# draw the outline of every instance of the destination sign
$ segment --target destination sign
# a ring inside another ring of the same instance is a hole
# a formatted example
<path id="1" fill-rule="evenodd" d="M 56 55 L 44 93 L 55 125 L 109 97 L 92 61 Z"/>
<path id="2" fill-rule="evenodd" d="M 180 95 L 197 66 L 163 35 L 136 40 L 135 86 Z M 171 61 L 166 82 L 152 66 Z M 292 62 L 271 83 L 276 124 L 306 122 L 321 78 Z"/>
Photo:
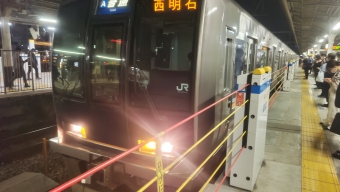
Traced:
<path id="1" fill-rule="evenodd" d="M 97 13 L 96 13 L 97 15 L 114 14 L 126 13 L 130 12 L 130 0 L 100 0 L 98 6 Z"/>
<path id="2" fill-rule="evenodd" d="M 174 12 L 184 10 L 192 11 L 197 9 L 197 0 L 154 0 L 154 2 L 153 7 L 155 12 Z"/>

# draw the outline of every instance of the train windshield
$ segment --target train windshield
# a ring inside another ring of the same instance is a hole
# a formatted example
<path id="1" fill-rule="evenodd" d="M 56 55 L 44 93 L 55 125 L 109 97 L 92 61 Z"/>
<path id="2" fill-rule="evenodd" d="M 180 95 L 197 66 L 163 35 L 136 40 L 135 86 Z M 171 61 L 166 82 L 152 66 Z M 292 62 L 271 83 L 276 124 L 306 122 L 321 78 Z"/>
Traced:
<path id="1" fill-rule="evenodd" d="M 188 0 L 178 1 L 180 4 L 172 4 L 166 1 L 158 1 L 165 4 L 158 5 L 154 2 L 141 0 L 137 6 L 134 47 L 134 61 L 130 66 L 132 71 L 130 75 L 130 98 L 132 105 L 145 106 L 145 101 L 146 97 L 150 97 L 156 108 L 169 110 L 188 111 L 190 108 L 190 101 L 192 90 L 192 81 L 194 65 L 193 56 L 196 20 L 195 17 L 196 13 L 195 9 L 190 9 L 186 1 L 191 2 Z M 144 94 L 146 90 L 148 95 Z"/>
<path id="2" fill-rule="evenodd" d="M 53 89 L 55 94 L 60 94 L 67 97 L 83 98 L 82 74 L 80 68 L 82 68 L 84 63 L 85 48 L 84 45 L 89 6 L 91 2 L 88 0 L 77 0 L 61 6 L 59 11 L 58 22 L 58 27 L 56 30 L 54 38 L 54 45 L 52 64 Z"/>

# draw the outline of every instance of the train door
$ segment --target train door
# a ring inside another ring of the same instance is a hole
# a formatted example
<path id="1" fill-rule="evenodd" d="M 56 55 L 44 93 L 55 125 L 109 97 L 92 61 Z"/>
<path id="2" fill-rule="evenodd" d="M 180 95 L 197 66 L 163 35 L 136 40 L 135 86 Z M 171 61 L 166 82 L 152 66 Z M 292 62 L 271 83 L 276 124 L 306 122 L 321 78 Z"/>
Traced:
<path id="1" fill-rule="evenodd" d="M 232 92 L 234 91 L 234 74 L 235 68 L 234 70 L 235 60 L 235 42 L 234 44 L 235 36 L 235 32 L 229 28 L 227 26 L 226 31 L 226 44 L 225 61 L 223 67 L 223 81 L 222 83 L 223 87 L 223 91 L 221 96 L 216 97 L 216 101 L 217 100 L 226 96 Z M 220 106 L 216 107 L 216 114 L 215 118 L 216 122 L 215 124 L 217 124 L 227 117 L 234 109 L 235 101 L 236 98 L 233 96 L 223 101 Z M 222 139 L 225 135 L 228 128 L 232 119 L 230 119 L 222 125 L 220 127 L 217 134 L 218 140 Z"/>
<path id="2" fill-rule="evenodd" d="M 255 40 L 252 38 L 248 37 L 246 41 L 246 47 L 245 64 L 245 73 L 249 73 L 253 71 L 255 67 L 255 53 Z"/>

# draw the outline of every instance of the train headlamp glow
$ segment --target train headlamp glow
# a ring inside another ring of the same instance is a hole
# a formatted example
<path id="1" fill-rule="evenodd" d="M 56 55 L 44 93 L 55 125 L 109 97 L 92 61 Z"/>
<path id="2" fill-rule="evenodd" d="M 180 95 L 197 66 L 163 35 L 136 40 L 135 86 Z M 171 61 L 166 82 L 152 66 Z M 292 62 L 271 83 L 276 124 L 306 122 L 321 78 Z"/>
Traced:
<path id="1" fill-rule="evenodd" d="M 139 151 L 144 152 L 151 153 L 155 153 L 156 151 L 156 143 L 155 141 L 151 141 L 149 142 L 143 146 L 139 148 Z M 171 153 L 173 149 L 173 145 L 169 142 L 164 142 L 163 144 L 162 142 L 161 151 L 164 153 Z M 138 140 L 138 144 L 140 144 L 145 141 L 143 140 Z"/>
<path id="2" fill-rule="evenodd" d="M 68 131 L 72 134 L 82 138 L 86 138 L 86 131 L 84 127 L 77 125 L 75 125 L 71 124 L 70 127 L 70 131 Z"/>

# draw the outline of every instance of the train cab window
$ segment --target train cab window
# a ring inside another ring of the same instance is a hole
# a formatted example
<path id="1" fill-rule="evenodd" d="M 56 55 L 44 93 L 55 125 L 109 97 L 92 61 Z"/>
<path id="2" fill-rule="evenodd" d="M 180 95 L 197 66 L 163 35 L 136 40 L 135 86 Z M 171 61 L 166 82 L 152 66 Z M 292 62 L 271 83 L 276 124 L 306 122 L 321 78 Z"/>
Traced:
<path id="1" fill-rule="evenodd" d="M 129 81 L 130 86 L 130 101 L 133 106 L 146 106 L 146 98 L 152 101 L 157 109 L 184 111 L 190 110 L 190 101 L 192 90 L 192 75 L 194 66 L 193 59 L 193 51 L 196 21 L 195 16 L 195 12 L 184 12 L 155 13 L 150 5 L 145 5 L 141 2 L 137 7 L 137 17 L 134 39 L 134 46 L 133 63 L 131 63 L 131 69 Z"/>
<path id="2" fill-rule="evenodd" d="M 53 89 L 55 94 L 59 94 L 64 97 L 83 98 L 83 91 L 82 70 L 84 63 L 84 54 L 85 50 L 84 45 L 85 35 L 87 20 L 88 9 L 90 0 L 77 0 L 67 4 L 61 5 L 59 12 L 58 30 L 56 30 L 54 38 L 54 45 L 52 61 L 52 69 Z"/>
<path id="3" fill-rule="evenodd" d="M 104 103 L 119 103 L 120 89 L 120 80 L 121 56 L 121 52 L 123 33 L 123 25 L 117 25 L 115 26 L 98 26 L 94 27 L 92 44 L 91 49 L 91 59 L 90 63 L 91 71 L 91 83 L 92 97 L 93 101 Z"/>

